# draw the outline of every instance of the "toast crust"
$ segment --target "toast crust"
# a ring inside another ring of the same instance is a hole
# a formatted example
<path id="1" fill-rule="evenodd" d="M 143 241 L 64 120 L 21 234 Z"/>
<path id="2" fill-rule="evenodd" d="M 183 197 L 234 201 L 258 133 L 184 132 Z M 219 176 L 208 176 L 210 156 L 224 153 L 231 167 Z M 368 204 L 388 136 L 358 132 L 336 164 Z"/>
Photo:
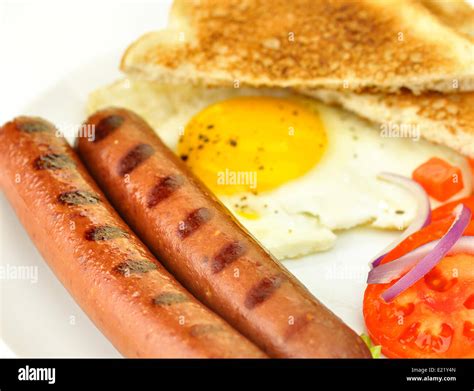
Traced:
<path id="1" fill-rule="evenodd" d="M 420 130 L 421 136 L 429 141 L 445 145 L 467 156 L 474 157 L 474 93 L 442 94 L 430 92 L 417 96 L 405 91 L 400 94 L 355 94 L 324 90 L 310 92 L 304 91 L 309 95 L 316 97 L 328 103 L 334 103 L 378 124 L 392 122 L 399 124 L 416 124 Z M 423 0 L 417 0 L 443 23 L 474 41 L 474 9 L 463 1 Z"/>
<path id="2" fill-rule="evenodd" d="M 474 55 L 474 45 L 471 40 L 440 22 L 436 16 L 417 0 L 317 0 L 176 0 L 172 8 L 169 29 L 146 34 L 130 46 L 123 56 L 121 67 L 130 76 L 166 82 L 230 86 L 236 82 L 252 86 L 346 89 L 353 91 L 365 90 L 391 92 L 407 87 L 417 94 L 428 89 L 450 93 L 474 90 Z"/>
<path id="3" fill-rule="evenodd" d="M 299 91 L 305 94 L 319 99 L 330 104 L 336 104 L 365 118 L 379 124 L 393 123 L 398 125 L 405 124 L 416 125 L 420 132 L 421 137 L 431 142 L 447 146 L 474 159 L 474 93 L 470 92 L 454 94 L 443 94 L 432 92 L 416 96 L 407 91 L 399 94 L 360 94 L 327 90 L 314 90 L 312 91 Z"/>
<path id="4" fill-rule="evenodd" d="M 418 0 L 420 3 L 443 23 L 466 37 L 472 41 L 474 41 L 474 8 L 462 0 Z"/>

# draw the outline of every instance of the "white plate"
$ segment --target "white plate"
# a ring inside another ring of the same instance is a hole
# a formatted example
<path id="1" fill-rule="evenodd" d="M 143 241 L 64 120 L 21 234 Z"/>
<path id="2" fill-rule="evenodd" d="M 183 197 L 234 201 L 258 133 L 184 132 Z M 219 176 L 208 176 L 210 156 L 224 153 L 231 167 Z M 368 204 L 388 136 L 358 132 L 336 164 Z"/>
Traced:
<path id="1" fill-rule="evenodd" d="M 22 357 L 116 357 L 121 356 L 111 344 L 95 327 L 55 277 L 30 240 L 4 196 L 0 193 L 0 232 L 1 266 L 5 270 L 9 267 L 30 266 L 38 272 L 37 281 L 6 279 L 1 285 L 0 335 L 14 355 Z M 336 246 L 332 250 L 284 263 L 308 288 L 317 297 L 358 333 L 365 332 L 362 314 L 362 302 L 369 259 L 399 234 L 392 232 L 384 232 L 367 229 L 357 229 L 339 235 Z M 120 73 L 116 70 L 120 53 L 114 53 L 79 69 L 39 96 L 17 114 L 37 115 L 45 117 L 63 129 L 69 141 L 73 138 L 74 131 L 85 118 L 85 102 L 90 91 L 117 78 Z"/>

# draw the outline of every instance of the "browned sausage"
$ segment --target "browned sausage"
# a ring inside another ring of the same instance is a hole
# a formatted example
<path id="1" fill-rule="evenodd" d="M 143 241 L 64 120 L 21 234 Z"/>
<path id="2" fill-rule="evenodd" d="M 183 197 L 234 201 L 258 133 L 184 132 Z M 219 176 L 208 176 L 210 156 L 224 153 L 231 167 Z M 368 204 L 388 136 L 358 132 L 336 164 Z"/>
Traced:
<path id="1" fill-rule="evenodd" d="M 127 110 L 111 108 L 96 113 L 87 120 L 87 124 L 95 127 L 95 141 L 79 138 L 78 145 L 79 153 L 100 185 L 123 216 L 171 272 L 197 297 L 272 356 L 279 357 L 370 357 L 370 353 L 362 340 L 337 317 L 323 305 L 276 260 L 261 247 L 231 216 L 225 207 L 189 172 L 185 166 L 161 141 L 141 118 Z"/>
<path id="2" fill-rule="evenodd" d="M 62 283 L 97 326 L 111 341 L 122 354 L 129 357 L 264 357 L 263 352 L 216 315 L 200 303 L 176 281 L 152 255 L 114 211 L 64 138 L 55 134 L 52 124 L 38 118 L 20 117 L 0 128 L 0 184 L 25 228 L 41 253 Z"/>

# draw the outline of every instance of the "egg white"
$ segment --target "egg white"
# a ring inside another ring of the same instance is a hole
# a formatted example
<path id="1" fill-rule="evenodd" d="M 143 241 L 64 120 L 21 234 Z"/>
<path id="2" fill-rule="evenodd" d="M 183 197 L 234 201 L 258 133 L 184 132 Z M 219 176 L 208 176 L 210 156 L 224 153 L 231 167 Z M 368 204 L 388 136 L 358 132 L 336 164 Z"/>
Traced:
<path id="1" fill-rule="evenodd" d="M 401 138 L 384 138 L 377 127 L 343 110 L 312 100 L 310 104 L 316 109 L 322 120 L 328 139 L 327 148 L 321 160 L 307 173 L 272 190 L 256 194 L 217 195 L 221 200 L 251 234 L 279 259 L 293 258 L 328 249 L 334 245 L 336 238 L 335 232 L 363 225 L 385 229 L 404 229 L 413 219 L 416 213 L 416 203 L 412 194 L 397 186 L 377 179 L 377 174 L 383 170 L 410 177 L 414 169 L 432 157 L 437 156 L 463 169 L 463 178 L 470 178 L 470 172 L 463 157 L 450 149 L 420 140 Z M 132 81 L 125 79 L 95 91 L 90 96 L 87 109 L 92 112 L 108 106 L 119 106 L 133 110 L 147 121 L 162 139 L 173 151 L 177 150 L 178 141 L 190 119 L 211 104 L 238 96 L 265 96 L 288 97 L 296 95 L 285 89 L 213 88 L 162 85 L 145 81 Z M 256 213 L 259 218 L 246 218 L 240 212 L 244 198 L 245 209 Z M 470 191 L 467 186 L 453 198 L 467 196 Z"/>

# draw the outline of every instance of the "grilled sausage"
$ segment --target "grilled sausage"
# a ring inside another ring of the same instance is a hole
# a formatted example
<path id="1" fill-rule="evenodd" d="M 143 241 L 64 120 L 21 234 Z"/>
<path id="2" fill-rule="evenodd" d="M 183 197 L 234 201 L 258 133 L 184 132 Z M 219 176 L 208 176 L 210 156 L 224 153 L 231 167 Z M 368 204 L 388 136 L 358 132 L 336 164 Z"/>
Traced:
<path id="1" fill-rule="evenodd" d="M 170 271 L 197 297 L 272 356 L 277 357 L 370 357 L 370 353 L 362 340 L 348 327 L 322 304 L 277 261 L 256 242 L 238 223 L 229 212 L 161 141 L 147 124 L 135 114 L 125 109 L 112 108 L 94 113 L 85 124 L 95 127 L 94 141 L 82 138 L 78 140 L 79 153 L 94 177 L 124 218 Z"/>
<path id="2" fill-rule="evenodd" d="M 20 117 L 0 128 L 0 185 L 35 244 L 57 276 L 82 308 L 122 354 L 129 357 L 264 357 L 263 352 L 220 318 L 200 303 L 175 280 L 153 256 L 115 212 L 64 138 L 56 133 L 53 125 L 39 118 Z"/>

